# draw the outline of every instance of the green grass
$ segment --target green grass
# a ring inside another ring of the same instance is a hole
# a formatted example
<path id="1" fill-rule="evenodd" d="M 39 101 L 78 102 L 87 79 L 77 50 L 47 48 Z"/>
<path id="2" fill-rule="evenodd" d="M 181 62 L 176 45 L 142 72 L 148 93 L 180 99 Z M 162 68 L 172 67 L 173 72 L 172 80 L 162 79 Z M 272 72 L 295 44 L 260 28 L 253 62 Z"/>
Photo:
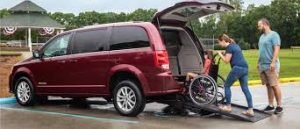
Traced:
<path id="1" fill-rule="evenodd" d="M 280 78 L 296 77 L 300 77 L 300 49 L 295 49 L 292 53 L 292 50 L 290 49 L 281 49 L 279 54 L 281 66 L 280 69 Z M 249 67 L 249 80 L 256 80 L 260 79 L 259 76 L 258 71 L 256 68 L 258 57 L 258 50 L 246 50 L 244 51 L 243 52 L 245 57 L 248 63 Z M 219 73 L 224 77 L 226 77 L 230 70 L 231 69 L 229 64 L 226 64 L 221 61 L 219 68 Z"/>
<path id="2" fill-rule="evenodd" d="M 290 49 L 281 49 L 279 54 L 280 58 L 281 65 L 280 72 L 280 78 L 296 77 L 300 77 L 300 49 L 294 49 L 294 51 L 293 51 Z M 249 67 L 249 80 L 256 80 L 260 79 L 259 76 L 256 66 L 258 58 L 258 50 L 244 50 L 243 52 L 246 59 L 248 63 Z M 219 72 L 225 79 L 231 68 L 229 64 L 226 64 L 221 61 L 219 68 Z M 21 54 L 18 52 L 0 51 L 0 55 Z"/>

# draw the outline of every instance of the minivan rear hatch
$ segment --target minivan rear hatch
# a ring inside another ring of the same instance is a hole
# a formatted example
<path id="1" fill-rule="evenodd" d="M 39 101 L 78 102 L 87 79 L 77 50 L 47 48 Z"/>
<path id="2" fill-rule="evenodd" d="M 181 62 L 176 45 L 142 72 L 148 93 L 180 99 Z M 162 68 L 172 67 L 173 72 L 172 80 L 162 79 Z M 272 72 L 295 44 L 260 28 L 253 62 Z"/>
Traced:
<path id="1" fill-rule="evenodd" d="M 197 19 L 201 17 L 220 12 L 224 12 L 229 11 L 235 9 L 230 5 L 222 2 L 216 1 L 198 0 L 188 0 L 190 1 L 185 1 L 177 3 L 175 5 L 156 13 L 151 22 L 157 25 L 166 24 L 173 24 L 182 25 L 184 26 L 188 21 Z"/>

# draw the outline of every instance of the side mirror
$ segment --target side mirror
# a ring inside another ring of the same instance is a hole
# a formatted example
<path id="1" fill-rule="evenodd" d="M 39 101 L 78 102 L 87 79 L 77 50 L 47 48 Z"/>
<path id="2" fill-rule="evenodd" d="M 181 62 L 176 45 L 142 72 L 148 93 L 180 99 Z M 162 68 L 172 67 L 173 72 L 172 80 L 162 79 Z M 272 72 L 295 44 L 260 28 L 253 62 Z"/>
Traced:
<path id="1" fill-rule="evenodd" d="M 33 51 L 33 57 L 36 58 L 41 58 L 41 56 L 38 50 L 34 50 L 36 51 Z"/>

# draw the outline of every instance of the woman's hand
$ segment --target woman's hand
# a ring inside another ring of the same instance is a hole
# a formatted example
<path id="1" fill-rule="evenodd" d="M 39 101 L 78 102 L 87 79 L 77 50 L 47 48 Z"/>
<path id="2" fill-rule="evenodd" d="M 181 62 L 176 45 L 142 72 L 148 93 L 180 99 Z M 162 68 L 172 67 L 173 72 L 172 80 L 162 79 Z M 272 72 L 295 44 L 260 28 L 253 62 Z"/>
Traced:
<path id="1" fill-rule="evenodd" d="M 218 55 L 221 57 L 224 56 L 224 52 L 220 51 L 218 51 Z"/>
<path id="2" fill-rule="evenodd" d="M 224 52 L 218 51 L 218 54 L 221 58 L 226 64 L 230 62 L 232 55 L 231 53 L 224 54 Z"/>

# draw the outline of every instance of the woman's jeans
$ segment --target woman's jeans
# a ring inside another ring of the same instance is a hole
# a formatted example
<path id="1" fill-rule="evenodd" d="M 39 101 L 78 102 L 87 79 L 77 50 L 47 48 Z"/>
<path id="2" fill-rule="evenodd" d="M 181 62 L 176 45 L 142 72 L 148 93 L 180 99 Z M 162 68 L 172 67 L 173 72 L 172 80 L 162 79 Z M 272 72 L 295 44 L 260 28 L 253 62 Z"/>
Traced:
<path id="1" fill-rule="evenodd" d="M 253 108 L 252 96 L 249 90 L 248 85 L 248 68 L 236 66 L 233 66 L 232 69 L 228 75 L 224 85 L 225 89 L 225 96 L 226 104 L 231 104 L 231 89 L 230 89 L 233 84 L 236 80 L 239 80 L 241 87 L 242 90 L 246 98 L 248 106 L 248 108 Z"/>

